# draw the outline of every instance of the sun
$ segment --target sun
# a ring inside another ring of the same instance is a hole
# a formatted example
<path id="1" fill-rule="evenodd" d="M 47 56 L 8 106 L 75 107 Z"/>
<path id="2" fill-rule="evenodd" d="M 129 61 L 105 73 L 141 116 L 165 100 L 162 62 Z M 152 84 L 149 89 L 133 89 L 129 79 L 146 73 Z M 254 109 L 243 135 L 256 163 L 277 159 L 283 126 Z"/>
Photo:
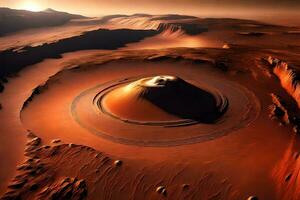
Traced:
<path id="1" fill-rule="evenodd" d="M 22 6 L 23 9 L 34 12 L 38 12 L 42 10 L 41 6 L 37 3 L 32 1 L 26 1 L 28 2 L 24 2 Z"/>

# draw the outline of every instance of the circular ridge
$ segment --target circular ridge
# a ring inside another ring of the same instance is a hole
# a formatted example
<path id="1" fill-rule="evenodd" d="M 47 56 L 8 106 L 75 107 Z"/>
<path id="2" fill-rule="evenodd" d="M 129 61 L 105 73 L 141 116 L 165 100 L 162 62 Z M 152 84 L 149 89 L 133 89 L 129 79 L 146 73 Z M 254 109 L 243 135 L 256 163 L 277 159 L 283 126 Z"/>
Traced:
<path id="1" fill-rule="evenodd" d="M 136 79 L 129 79 L 107 88 L 101 91 L 97 94 L 98 98 L 96 105 L 99 107 L 100 111 L 110 116 L 128 123 L 151 125 L 155 125 L 159 126 L 164 125 L 183 125 L 199 123 L 213 123 L 226 112 L 228 105 L 228 99 L 218 91 L 206 90 L 199 88 L 188 82 L 178 77 L 170 76 L 153 76 L 151 77 Z"/>
<path id="2" fill-rule="evenodd" d="M 246 88 L 234 82 L 214 79 L 211 77 L 206 80 L 202 80 L 203 83 L 210 82 L 210 91 L 215 91 L 214 94 L 220 94 L 220 90 L 228 98 L 227 100 L 221 99 L 223 95 L 216 95 L 220 98 L 217 102 L 227 102 L 223 105 L 228 105 L 227 112 L 213 124 L 203 124 L 192 121 L 172 121 L 168 123 L 156 123 L 154 124 L 142 122 L 129 123 L 125 121 L 120 120 L 101 111 L 98 104 L 102 92 L 112 89 L 118 85 L 128 83 L 141 77 L 133 77 L 131 78 L 125 78 L 100 84 L 84 91 L 77 96 L 73 101 L 71 107 L 71 113 L 76 122 L 81 126 L 96 135 L 113 142 L 130 145 L 145 146 L 173 146 L 190 144 L 202 142 L 220 137 L 243 127 L 247 126 L 256 119 L 260 111 L 260 103 L 254 94 Z M 202 88 L 206 88 L 205 84 L 193 80 L 193 83 Z M 86 107 L 87 102 L 91 102 L 92 107 Z M 235 102 L 244 102 L 237 107 Z M 144 128 L 140 125 L 146 125 L 152 128 Z M 229 101 L 234 101 L 229 105 Z M 88 119 L 85 118 L 88 114 Z M 138 134 L 141 131 L 142 135 Z"/>

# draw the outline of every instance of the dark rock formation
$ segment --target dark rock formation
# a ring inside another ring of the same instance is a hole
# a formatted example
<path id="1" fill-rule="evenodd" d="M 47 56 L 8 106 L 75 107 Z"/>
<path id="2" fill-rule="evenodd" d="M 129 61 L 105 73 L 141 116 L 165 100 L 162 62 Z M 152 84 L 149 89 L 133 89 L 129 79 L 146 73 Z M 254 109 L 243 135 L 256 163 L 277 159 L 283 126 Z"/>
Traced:
<path id="1" fill-rule="evenodd" d="M 272 100 L 273 104 L 270 107 L 270 117 L 272 118 L 276 118 L 280 120 L 283 124 L 289 124 L 290 122 L 290 116 L 287 109 L 285 104 L 281 98 L 279 96 L 272 93 L 271 95 L 270 93 Z"/>
<path id="2" fill-rule="evenodd" d="M 56 177 L 54 172 L 45 162 L 45 157 L 53 157 L 57 153 L 59 147 L 41 146 L 41 139 L 30 132 L 28 135 L 28 141 L 26 145 L 25 155 L 27 156 L 27 160 L 22 164 L 17 167 L 18 174 L 12 181 L 8 186 L 8 191 L 0 198 L 4 200 L 19 199 L 49 199 L 53 200 L 68 199 L 81 200 L 86 198 L 88 192 L 87 187 L 85 180 L 81 179 L 65 177 Z M 44 156 L 44 161 L 42 161 L 42 156 Z"/>
<path id="3" fill-rule="evenodd" d="M 55 43 L 48 44 L 44 44 L 40 46 L 34 47 L 24 47 L 21 52 L 19 52 L 12 50 L 7 50 L 0 53 L 0 62 L 1 66 L 0 77 L 4 77 L 13 73 L 17 72 L 26 66 L 31 65 L 38 63 L 47 58 L 58 58 L 64 53 L 82 50 L 95 49 L 107 49 L 111 50 L 119 48 L 125 46 L 126 44 L 139 41 L 146 37 L 154 36 L 154 35 L 159 33 L 154 30 L 130 30 L 126 29 L 114 30 L 101 29 L 93 31 L 87 32 L 82 35 L 69 38 L 61 40 Z"/>
<path id="4" fill-rule="evenodd" d="M 62 25 L 73 19 L 85 18 L 85 17 L 78 15 L 71 14 L 63 12 L 59 12 L 52 9 L 48 9 L 44 11 L 38 12 L 32 12 L 24 10 L 18 10 L 7 8 L 0 8 L 0 37 L 6 34 L 27 29 L 31 28 L 35 28 L 51 26 L 55 26 Z"/>
<path id="5" fill-rule="evenodd" d="M 57 181 L 47 187 L 38 194 L 40 200 L 41 199 L 49 199 L 54 200 L 59 199 L 63 200 L 64 199 L 81 200 L 84 199 L 87 195 L 87 186 L 85 180 L 79 180 L 76 178 L 66 178 Z"/>

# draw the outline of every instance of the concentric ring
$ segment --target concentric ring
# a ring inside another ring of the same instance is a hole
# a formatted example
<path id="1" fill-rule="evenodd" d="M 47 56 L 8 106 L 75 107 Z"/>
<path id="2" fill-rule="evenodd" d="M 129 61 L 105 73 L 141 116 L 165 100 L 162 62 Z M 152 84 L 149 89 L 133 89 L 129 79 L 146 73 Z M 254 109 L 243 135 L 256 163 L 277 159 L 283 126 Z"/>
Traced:
<path id="1" fill-rule="evenodd" d="M 103 98 L 112 91 L 116 90 L 115 89 L 130 83 L 137 81 L 141 77 L 134 77 L 132 78 L 125 78 L 127 79 L 117 81 L 111 85 L 107 84 L 107 87 L 102 90 L 97 94 L 93 100 L 93 103 L 96 109 L 99 109 L 99 111 L 114 118 L 122 121 L 125 123 L 130 123 L 138 125 L 157 126 L 171 127 L 171 126 L 175 127 L 176 126 L 186 126 L 195 124 L 200 123 L 199 121 L 191 119 L 166 120 L 162 121 L 148 121 L 134 120 L 120 117 L 108 111 L 103 104 Z M 207 88 L 203 88 L 206 89 L 211 94 L 213 95 L 216 101 L 216 105 L 219 109 L 220 113 L 220 115 L 225 112 L 228 106 L 228 102 L 227 98 L 223 95 L 222 95 L 220 91 Z"/>
<path id="2" fill-rule="evenodd" d="M 121 119 L 106 112 L 101 106 L 101 99 L 106 92 L 120 85 L 139 79 L 140 77 L 133 77 L 116 80 L 97 85 L 79 94 L 74 100 L 71 106 L 71 113 L 73 117 L 78 124 L 92 133 L 103 138 L 114 142 L 131 145 L 148 146 L 172 146 L 189 144 L 202 142 L 220 137 L 250 124 L 258 115 L 260 111 L 260 105 L 258 100 L 253 93 L 244 87 L 234 82 L 227 80 L 219 80 L 209 76 L 205 76 L 200 80 L 189 80 L 201 88 L 211 91 L 224 106 L 228 106 L 228 111 L 217 121 L 213 124 L 204 124 L 189 120 L 185 120 L 161 122 L 144 122 Z"/>

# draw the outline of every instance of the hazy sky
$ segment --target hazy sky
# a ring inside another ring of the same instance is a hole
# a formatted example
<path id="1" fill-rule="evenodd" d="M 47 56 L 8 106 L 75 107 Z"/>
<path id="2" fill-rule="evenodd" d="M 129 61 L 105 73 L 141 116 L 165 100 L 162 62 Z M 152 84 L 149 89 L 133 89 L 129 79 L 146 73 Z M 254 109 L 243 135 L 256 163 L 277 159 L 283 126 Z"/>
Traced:
<path id="1" fill-rule="evenodd" d="M 164 13 L 174 13 L 196 15 L 210 14 L 213 15 L 229 15 L 234 13 L 243 14 L 266 11 L 267 12 L 277 12 L 281 10 L 288 12 L 300 12 L 300 0 L 0 0 L 0 7 L 8 7 L 21 9 L 38 10 L 49 8 L 81 14 L 89 16 L 100 16 L 110 14 L 123 13 L 127 14 L 136 13 L 149 13 L 153 14 Z"/>

